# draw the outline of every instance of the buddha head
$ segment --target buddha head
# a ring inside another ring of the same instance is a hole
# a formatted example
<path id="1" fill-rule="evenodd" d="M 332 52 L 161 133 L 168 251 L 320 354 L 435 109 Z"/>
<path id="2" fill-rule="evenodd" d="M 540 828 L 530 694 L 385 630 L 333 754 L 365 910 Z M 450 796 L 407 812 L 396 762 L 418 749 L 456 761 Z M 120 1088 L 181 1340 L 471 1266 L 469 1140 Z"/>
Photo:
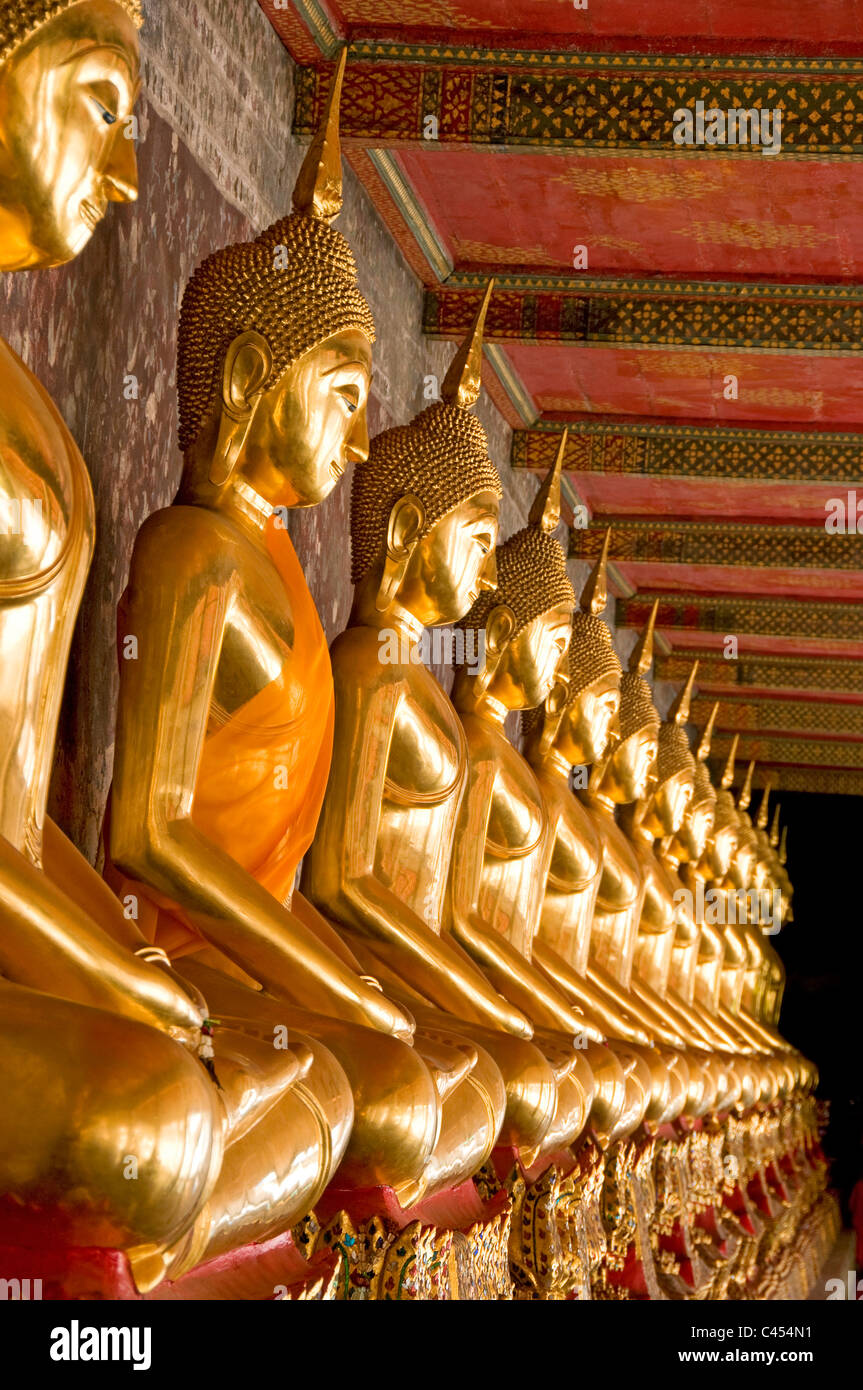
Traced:
<path id="1" fill-rule="evenodd" d="M 137 198 L 137 172 L 134 140 L 129 122 L 139 87 L 139 52 L 137 31 L 141 23 L 140 0 L 6 0 L 0 11 L 0 268 L 9 270 L 56 266 L 71 260 L 83 250 L 112 201 L 128 202 Z"/>
<path id="2" fill-rule="evenodd" d="M 560 474 L 563 458 L 563 445 L 531 508 L 528 524 L 496 549 L 497 588 L 481 593 L 460 624 L 466 633 L 476 637 L 484 658 L 476 676 L 460 670 L 453 697 L 462 708 L 488 698 L 506 710 L 526 710 L 541 705 L 552 690 L 558 673 L 562 672 L 570 639 L 575 597 L 566 569 L 566 556 L 553 535 L 560 521 Z"/>
<path id="3" fill-rule="evenodd" d="M 757 860 L 755 878 L 758 886 L 771 892 L 779 887 L 775 871 L 778 862 L 771 845 L 768 831 L 769 799 L 772 786 L 772 782 L 768 779 L 765 783 L 755 823 L 755 834 L 757 849 Z"/>
<path id="4" fill-rule="evenodd" d="M 739 736 L 734 734 L 716 797 L 712 831 L 708 836 L 703 858 L 703 865 L 707 878 L 721 885 L 728 879 L 733 859 L 738 847 L 738 825 L 735 802 L 730 789 L 734 776 L 736 752 Z"/>
<path id="5" fill-rule="evenodd" d="M 619 739 L 597 779 L 599 793 L 622 805 L 642 800 L 648 793 L 657 756 L 660 719 L 653 702 L 651 690 L 644 676 L 653 659 L 653 633 L 658 604 L 655 603 L 645 628 L 635 645 L 631 654 L 627 671 L 622 674 L 619 717 Z"/>
<path id="6" fill-rule="evenodd" d="M 367 458 L 366 406 L 371 377 L 371 348 L 375 334 L 371 312 L 357 285 L 356 263 L 347 242 L 331 224 L 341 207 L 341 168 L 337 121 L 345 53 L 343 49 L 321 125 L 307 153 L 293 193 L 293 210 L 251 241 L 232 244 L 207 257 L 189 280 L 182 301 L 178 340 L 179 441 L 186 462 L 179 500 L 217 507 L 242 498 L 268 510 L 313 507 L 331 492 L 349 464 Z"/>
<path id="7" fill-rule="evenodd" d="M 582 592 L 579 611 L 574 614 L 566 669 L 557 676 L 551 691 L 542 706 L 522 714 L 522 726 L 527 750 L 535 749 L 541 754 L 553 749 L 572 766 L 586 766 L 603 757 L 611 740 L 617 737 L 622 666 L 613 646 L 610 631 L 600 616 L 607 603 L 607 560 L 610 531 L 606 536 L 601 554 Z"/>
<path id="8" fill-rule="evenodd" d="M 684 727 L 688 719 L 693 685 L 698 664 L 696 660 L 685 684 L 673 702 L 667 720 L 660 726 L 654 789 L 643 818 L 644 827 L 656 837 L 673 836 L 680 830 L 694 793 L 695 765 Z"/>
<path id="9" fill-rule="evenodd" d="M 357 588 L 357 605 L 372 605 L 376 613 L 387 614 L 398 605 L 425 627 L 452 623 L 462 618 L 482 593 L 496 584 L 495 551 L 502 486 L 488 452 L 487 437 L 480 422 L 470 413 L 480 394 L 483 328 L 493 283 L 489 284 L 471 330 L 453 360 L 441 389 L 441 399 L 421 412 L 410 424 L 386 430 L 373 439 L 367 460 L 354 470 L 351 501 L 352 578 Z"/>
<path id="10" fill-rule="evenodd" d="M 711 781 L 707 764 L 711 743 L 713 729 L 718 709 L 718 702 L 713 708 L 698 745 L 695 762 L 693 795 L 673 844 L 673 849 L 682 861 L 696 864 L 703 859 L 714 830 L 716 807 L 716 793 Z"/>
<path id="11" fill-rule="evenodd" d="M 730 877 L 735 890 L 746 891 L 755 886 L 755 874 L 758 856 L 758 847 L 751 821 L 746 811 L 750 803 L 752 784 L 755 764 L 753 760 L 749 764 L 743 786 L 736 801 L 737 847 L 730 868 Z"/>

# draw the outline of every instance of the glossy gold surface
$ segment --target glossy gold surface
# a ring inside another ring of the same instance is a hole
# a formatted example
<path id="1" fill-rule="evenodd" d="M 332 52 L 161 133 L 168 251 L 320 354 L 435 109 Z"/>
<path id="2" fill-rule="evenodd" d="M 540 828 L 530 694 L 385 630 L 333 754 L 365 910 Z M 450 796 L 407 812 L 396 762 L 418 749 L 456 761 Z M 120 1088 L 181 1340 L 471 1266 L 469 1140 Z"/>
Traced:
<path id="1" fill-rule="evenodd" d="M 491 1073 L 474 1068 L 455 1092 L 452 1116 L 446 1114 L 423 1187 L 436 1186 L 435 1173 L 464 1178 L 476 1157 L 470 1128 L 489 1137 L 535 1149 L 549 1131 L 556 1103 L 555 1066 L 530 1040 L 533 1027 L 515 1005 L 506 1001 L 445 925 L 449 868 L 468 769 L 465 739 L 456 711 L 417 654 L 423 627 L 452 623 L 462 617 L 480 592 L 494 588 L 499 484 L 485 457 L 485 436 L 465 415 L 477 396 L 483 305 L 475 326 L 444 383 L 442 405 L 431 407 L 405 429 L 391 431 L 375 440 L 368 464 L 355 474 L 353 512 L 356 590 L 350 625 L 331 648 L 336 692 L 334 761 L 316 837 L 305 863 L 303 888 L 388 991 L 404 1002 L 418 1023 L 416 1046 L 470 1044 L 493 1065 Z M 379 515 L 377 498 L 396 494 L 387 515 Z"/>
<path id="2" fill-rule="evenodd" d="M 0 68 L 0 268 L 14 270 L 59 265 L 80 254 L 112 201 L 127 202 L 138 197 L 135 146 L 128 124 L 140 85 L 137 31 L 128 8 L 111 0 L 80 0 L 40 26 L 8 55 Z"/>
<path id="3" fill-rule="evenodd" d="M 0 535 L 0 738 L 6 751 L 0 775 L 0 957 L 4 994 L 1 1059 L 5 1119 L 0 1157 L 0 1194 L 24 1209 L 42 1210 L 71 1243 L 125 1247 L 153 1270 L 166 1246 L 183 1236 L 212 1190 L 221 1165 L 231 1109 L 248 1109 L 267 1089 L 266 1068 L 219 1095 L 195 1055 L 201 1043 L 202 1004 L 159 966 L 140 955 L 145 940 L 96 875 L 45 815 L 58 712 L 72 633 L 94 544 L 93 501 L 85 464 L 46 392 L 7 345 L 0 343 L 0 506 L 6 523 Z M 138 80 L 137 34 L 126 10 L 104 0 L 88 0 L 34 30 L 0 69 L 0 258 L 4 270 L 59 263 L 80 251 L 110 199 L 129 200 L 136 192 L 133 144 L 123 139 L 118 122 L 131 111 Z M 287 1086 L 300 1074 L 296 1057 L 286 1052 L 278 1062 Z M 127 1181 L 129 1160 L 137 1164 L 137 1182 Z"/>
<path id="4" fill-rule="evenodd" d="M 159 650 L 159 663 L 131 662 L 122 670 L 111 822 L 111 856 L 116 868 L 145 886 L 156 906 L 170 905 L 170 920 L 159 919 L 183 959 L 177 967 L 205 991 L 210 1009 L 250 1028 L 293 1029 L 298 1008 L 317 1061 L 303 1081 L 305 1113 L 318 1124 L 307 1137 L 287 1101 L 250 1134 L 209 1202 L 209 1235 L 185 1262 L 250 1239 L 282 1229 L 311 1205 L 341 1162 L 340 1181 L 365 1185 L 386 1182 L 407 1202 L 420 1189 L 442 1120 L 455 1107 L 444 1094 L 464 1068 L 464 1058 L 443 1047 L 410 1048 L 413 1020 L 404 1009 L 390 1002 L 308 902 L 291 896 L 294 872 L 314 828 L 314 798 L 323 791 L 329 765 L 331 680 L 323 634 L 284 528 L 285 509 L 313 505 L 335 488 L 348 463 L 362 464 L 368 453 L 366 407 L 371 371 L 370 342 L 359 328 L 326 331 L 343 313 L 363 316 L 346 301 L 320 305 L 320 341 L 279 372 L 280 333 L 292 342 L 292 323 L 239 333 L 226 349 L 219 388 L 187 449 L 179 504 L 150 518 L 136 542 L 122 622 L 144 650 Z M 297 186 L 294 218 L 331 216 L 338 205 L 334 104 L 330 102 L 327 139 L 312 145 Z M 311 239 L 309 283 L 330 273 L 313 259 L 322 253 Z M 303 255 L 302 226 L 287 218 L 284 233 Z M 201 288 L 210 272 L 205 264 L 195 288 L 195 314 L 207 311 Z M 472 1161 L 485 1116 L 473 1116 L 469 1134 Z M 242 276 L 243 251 L 230 251 Z M 177 940 L 181 922 L 194 939 Z"/>
<path id="5" fill-rule="evenodd" d="M 64 671 L 94 544 L 94 505 L 85 463 L 48 395 L 16 355 L 0 341 L 0 797 L 0 1200 L 30 1221 L 35 1241 L 124 1250 L 141 1291 L 215 1257 L 284 1232 L 308 1213 L 325 1188 L 392 1188 L 404 1207 L 479 1175 L 495 1147 L 507 1146 L 540 1187 L 555 1162 L 572 1168 L 603 1146 L 608 1198 L 648 1194 L 658 1129 L 713 1203 L 720 1188 L 695 1170 L 733 1134 L 752 1143 L 746 1181 L 782 1152 L 777 1135 L 818 1077 L 777 1032 L 785 970 L 755 914 L 723 927 L 683 899 L 777 892 L 780 927 L 791 915 L 791 888 L 766 790 L 754 823 L 748 814 L 753 766 L 735 805 L 728 768 L 717 795 L 706 773 L 712 718 L 693 760 L 684 733 L 695 670 L 661 726 L 646 681 L 656 609 L 623 674 L 603 625 L 608 541 L 584 591 L 579 615 L 556 540 L 566 435 L 523 529 L 498 547 L 499 479 L 471 409 L 479 397 L 486 296 L 432 408 L 369 444 L 366 417 L 375 333 L 348 246 L 329 225 L 342 206 L 338 119 L 344 53 L 294 191 L 293 212 L 255 239 L 216 251 L 191 277 L 181 314 L 177 365 L 184 472 L 176 503 L 148 519 L 136 540 L 119 632 L 135 646 L 122 665 L 105 883 L 45 815 Z M 0 267 L 8 271 L 60 265 L 81 252 L 110 202 L 135 199 L 137 175 L 129 122 L 139 85 L 136 0 L 77 0 L 41 24 L 38 5 L 12 0 L 24 22 L 0 28 Z M 317 505 L 351 464 L 354 609 L 331 654 L 285 526 L 287 511 Z M 450 699 L 422 661 L 423 630 L 452 625 L 478 645 L 461 664 Z M 513 712 L 524 713 L 524 755 L 505 732 Z M 593 767 L 589 790 L 572 791 L 571 769 Z M 290 267 L 277 273 L 272 253 L 285 243 Z"/>
<path id="6" fill-rule="evenodd" d="M 557 1107 L 541 1151 L 549 1152 L 570 1145 L 584 1128 L 590 1103 L 574 1067 L 582 1047 L 571 1048 L 574 1036 L 597 1045 L 601 1035 L 533 958 L 552 846 L 545 803 L 533 770 L 507 739 L 504 724 L 509 712 L 534 708 L 549 696 L 568 649 L 574 595 L 556 579 L 556 543 L 550 538 L 559 518 L 559 475 L 563 446 L 532 510 L 529 526 L 498 549 L 499 592 L 474 610 L 483 624 L 485 661 L 475 675 L 460 671 L 453 694 L 468 744 L 468 780 L 456 833 L 448 903 L 448 928 L 509 1000 L 529 1017 L 535 1029 L 534 1039 L 557 1073 Z"/>

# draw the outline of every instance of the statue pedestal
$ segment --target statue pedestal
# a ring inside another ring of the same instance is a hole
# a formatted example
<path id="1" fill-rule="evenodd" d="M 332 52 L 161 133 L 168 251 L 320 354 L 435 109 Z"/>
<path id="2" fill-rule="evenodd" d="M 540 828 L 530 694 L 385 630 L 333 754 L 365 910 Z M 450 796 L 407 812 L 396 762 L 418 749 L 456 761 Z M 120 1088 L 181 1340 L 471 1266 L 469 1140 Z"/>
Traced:
<path id="1" fill-rule="evenodd" d="M 146 1296 L 138 1292 L 124 1251 L 74 1247 L 30 1247 L 0 1244 L 0 1278 L 29 1282 L 30 1297 L 35 1286 L 42 1300 L 199 1301 L 223 1301 L 316 1300 L 333 1298 L 339 1271 L 339 1255 L 329 1251 L 316 1252 L 312 1259 L 306 1261 L 290 1231 L 260 1245 L 248 1245 L 197 1267 L 176 1281 L 166 1280 Z"/>
<path id="2" fill-rule="evenodd" d="M 504 1189 L 485 1196 L 471 1180 L 425 1199 L 405 1210 L 391 1188 L 350 1189 L 328 1188 L 314 1210 L 294 1232 L 299 1244 L 308 1250 L 337 1252 L 343 1260 L 335 1297 L 345 1301 L 446 1301 L 457 1299 L 480 1301 L 508 1300 L 513 1296 L 508 1261 L 512 1201 Z"/>

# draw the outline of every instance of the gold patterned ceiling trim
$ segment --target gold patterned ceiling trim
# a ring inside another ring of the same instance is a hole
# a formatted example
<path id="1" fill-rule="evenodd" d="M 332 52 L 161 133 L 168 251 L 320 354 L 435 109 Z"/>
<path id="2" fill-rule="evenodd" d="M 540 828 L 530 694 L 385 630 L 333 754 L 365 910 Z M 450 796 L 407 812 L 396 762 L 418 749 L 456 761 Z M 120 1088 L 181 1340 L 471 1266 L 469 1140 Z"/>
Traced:
<path id="1" fill-rule="evenodd" d="M 570 422 L 543 422 L 531 429 L 516 430 L 513 434 L 511 461 L 514 467 L 544 470 L 553 465 L 562 429 L 569 429 L 564 467 L 571 472 L 611 475 L 640 474 L 659 477 L 724 478 L 751 481 L 856 483 L 863 478 L 863 433 L 758 429 L 745 427 L 633 424 L 608 421 L 574 420 Z"/>
<path id="2" fill-rule="evenodd" d="M 349 55 L 357 60 L 403 62 L 525 67 L 571 71 L 608 71 L 627 74 L 648 71 L 684 72 L 783 73 L 838 75 L 843 73 L 863 75 L 863 61 L 859 58 L 831 57 L 827 58 L 759 55 L 694 54 L 690 55 L 631 52 L 599 53 L 486 46 L 468 43 L 410 43 L 370 38 L 353 38 L 350 44 Z"/>
<path id="3" fill-rule="evenodd" d="M 853 771 L 863 771 L 863 742 L 840 742 L 822 739 L 803 739 L 755 733 L 742 733 L 737 750 L 738 765 L 754 759 L 757 764 L 770 766 L 783 765 L 794 767 L 817 767 Z M 720 734 L 714 741 L 717 760 L 720 766 L 728 752 L 732 735 Z"/>
<path id="4" fill-rule="evenodd" d="M 596 516 L 587 529 L 572 528 L 570 534 L 570 556 L 581 559 L 598 559 L 606 531 L 611 527 L 610 558 L 618 562 L 726 566 L 777 569 L 809 569 L 851 571 L 863 571 L 863 536 L 834 534 L 816 526 L 778 526 L 736 523 L 730 524 L 708 522 L 638 521 Z"/>
<path id="5" fill-rule="evenodd" d="M 443 56 L 445 50 L 354 44 L 345 80 L 341 137 L 373 144 L 427 142 L 427 117 L 434 116 L 439 143 L 471 144 L 541 151 L 563 149 L 605 152 L 670 152 L 677 157 L 762 158 L 761 145 L 681 145 L 674 142 L 675 112 L 683 108 L 758 109 L 782 111 L 781 147 L 774 158 L 843 160 L 863 158 L 863 64 L 858 60 L 820 60 L 826 77 L 818 60 L 766 60 L 758 67 L 740 58 L 741 70 L 697 56 L 641 55 L 628 64 L 623 55 L 550 55 L 564 60 L 525 66 L 524 59 L 477 48 L 475 59 Z M 317 67 L 297 68 L 294 134 L 311 133 L 320 117 L 328 73 Z"/>
<path id="6" fill-rule="evenodd" d="M 717 738 L 723 731 L 795 735 L 803 734 L 843 736 L 863 739 L 863 704 L 843 704 L 831 701 L 755 699 L 742 693 L 737 696 L 720 699 L 716 722 Z M 707 722 L 715 702 L 714 697 L 697 696 L 691 705 L 691 721 L 698 727 Z"/>
<path id="7" fill-rule="evenodd" d="M 535 289 L 513 285 L 514 277 L 496 276 L 496 293 L 486 323 L 485 338 L 498 341 L 574 343 L 583 347 L 621 345 L 699 353 L 714 351 L 781 353 L 836 357 L 855 356 L 863 349 L 863 286 L 800 286 L 796 285 L 654 280 L 629 281 L 626 288 L 617 288 L 611 280 L 580 281 L 567 275 L 559 288 L 546 283 Z M 479 286 L 462 287 L 465 273 L 458 273 L 459 287 L 453 287 L 454 276 L 444 285 L 425 290 L 423 329 L 429 336 L 459 338 L 469 329 L 481 292 Z"/>
<path id="8" fill-rule="evenodd" d="M 694 660 L 699 660 L 698 686 L 758 687 L 794 691 L 813 691 L 822 694 L 863 694 L 863 662 L 829 658 L 793 657 L 760 654 L 741 656 L 735 660 L 697 648 L 675 647 L 669 654 L 657 657 L 655 673 L 659 679 L 686 680 Z"/>
<path id="9" fill-rule="evenodd" d="M 671 594 L 640 591 L 631 597 L 618 599 L 616 605 L 616 626 L 642 627 L 655 600 L 659 603 L 657 622 L 658 627 L 715 632 L 726 634 L 810 638 L 863 642 L 863 605 L 855 603 L 819 602 L 676 593 Z"/>

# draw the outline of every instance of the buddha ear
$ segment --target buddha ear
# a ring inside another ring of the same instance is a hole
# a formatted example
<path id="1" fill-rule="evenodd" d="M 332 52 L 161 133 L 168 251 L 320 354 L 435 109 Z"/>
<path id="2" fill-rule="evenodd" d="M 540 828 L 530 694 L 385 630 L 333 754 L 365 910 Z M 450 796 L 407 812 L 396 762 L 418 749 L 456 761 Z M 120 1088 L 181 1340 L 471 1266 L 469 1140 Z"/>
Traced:
<path id="1" fill-rule="evenodd" d="M 422 501 L 412 493 L 406 493 L 392 507 L 388 522 L 384 567 L 376 599 L 376 607 L 379 612 L 385 611 L 395 599 L 402 583 L 411 557 L 424 531 L 426 523 L 426 513 Z"/>
<path id="2" fill-rule="evenodd" d="M 477 699 L 484 693 L 495 673 L 515 629 L 515 616 L 511 608 L 504 603 L 493 606 L 487 617 L 483 636 L 484 656 L 483 666 L 475 678 L 474 694 Z"/>
<path id="3" fill-rule="evenodd" d="M 550 751 L 556 739 L 564 713 L 567 707 L 570 688 L 568 678 L 558 670 L 551 689 L 544 702 L 543 708 L 544 716 L 539 750 L 543 753 Z"/>
<path id="4" fill-rule="evenodd" d="M 215 486 L 223 486 L 229 479 L 236 465 L 244 444 L 254 413 L 255 406 L 272 372 L 272 355 L 268 341 L 258 332 L 250 330 L 239 334 L 229 345 L 224 359 L 220 397 L 220 421 L 218 438 L 209 474 L 210 480 Z"/>
<path id="5" fill-rule="evenodd" d="M 266 338 L 255 330 L 248 330 L 234 338 L 227 349 L 223 366 L 222 383 L 222 408 L 238 418 L 252 412 L 254 399 L 262 390 L 272 371 L 272 352 Z"/>
<path id="6" fill-rule="evenodd" d="M 485 635 L 486 654 L 496 658 L 496 665 L 500 659 L 510 640 L 515 629 L 515 616 L 511 608 L 505 604 L 498 604 L 492 608 L 486 620 Z"/>

